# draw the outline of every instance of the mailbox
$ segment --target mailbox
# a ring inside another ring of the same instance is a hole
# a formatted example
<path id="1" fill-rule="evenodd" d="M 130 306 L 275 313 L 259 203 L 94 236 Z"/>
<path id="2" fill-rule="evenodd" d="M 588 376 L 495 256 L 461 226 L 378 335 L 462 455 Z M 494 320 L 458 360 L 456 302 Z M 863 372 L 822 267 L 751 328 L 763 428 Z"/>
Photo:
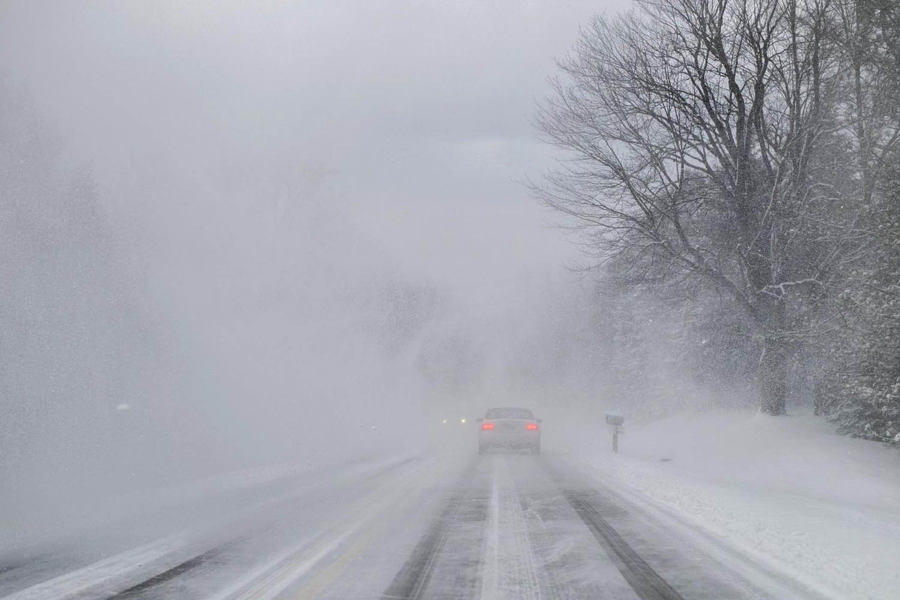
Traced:
<path id="1" fill-rule="evenodd" d="M 617 413 L 606 413 L 606 423 L 608 424 L 612 434 L 612 449 L 614 453 L 618 452 L 618 436 L 623 433 L 624 416 Z"/>

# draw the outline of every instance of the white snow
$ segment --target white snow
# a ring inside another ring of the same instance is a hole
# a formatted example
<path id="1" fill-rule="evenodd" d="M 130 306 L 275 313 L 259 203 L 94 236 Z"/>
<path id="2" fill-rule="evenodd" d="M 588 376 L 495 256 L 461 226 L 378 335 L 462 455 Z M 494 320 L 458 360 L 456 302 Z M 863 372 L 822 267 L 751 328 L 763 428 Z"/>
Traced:
<path id="1" fill-rule="evenodd" d="M 179 496 L 184 507 L 191 501 L 209 499 L 211 494 L 232 492 L 290 477 L 298 478 L 292 486 L 275 494 L 259 498 L 245 506 L 232 508 L 226 512 L 212 511 L 204 518 L 199 518 L 191 530 L 180 532 L 114 555 L 3 597 L 1 600 L 57 600 L 108 597 L 161 573 L 230 539 L 238 538 L 259 526 L 260 518 L 270 511 L 277 512 L 280 505 L 300 503 L 313 489 L 334 487 L 341 482 L 351 482 L 381 473 L 407 462 L 411 456 L 396 456 L 353 462 L 328 474 L 316 470 L 308 473 L 284 467 L 275 467 L 247 470 L 160 491 L 155 499 L 157 504 L 174 503 Z M 347 536 L 342 534 L 328 540 L 328 544 L 338 544 Z M 304 539 L 299 546 L 307 546 L 310 540 Z"/>
<path id="2" fill-rule="evenodd" d="M 614 455 L 607 446 L 607 436 L 603 432 L 589 442 L 588 464 L 606 484 L 673 517 L 712 535 L 742 554 L 750 556 L 770 572 L 788 576 L 827 597 L 843 599 L 879 599 L 900 598 L 900 452 L 875 443 L 838 436 L 828 423 L 811 415 L 772 417 L 748 412 L 721 412 L 684 414 L 629 428 L 627 435 L 620 439 L 620 454 Z"/>
<path id="3" fill-rule="evenodd" d="M 2 600 L 73 600 L 84 598 L 108 596 L 125 589 L 137 582 L 163 572 L 190 558 L 192 554 L 190 545 L 187 537 L 175 535 L 145 545 L 110 557 L 83 568 L 49 580 L 4 597 Z"/>

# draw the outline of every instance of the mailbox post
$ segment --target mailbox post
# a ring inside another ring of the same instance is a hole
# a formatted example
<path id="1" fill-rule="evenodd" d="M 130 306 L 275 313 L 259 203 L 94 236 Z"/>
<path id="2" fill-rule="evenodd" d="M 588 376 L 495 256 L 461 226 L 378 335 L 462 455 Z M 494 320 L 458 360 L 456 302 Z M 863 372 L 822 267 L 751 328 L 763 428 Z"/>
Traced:
<path id="1" fill-rule="evenodd" d="M 614 453 L 618 453 L 618 437 L 623 430 L 624 416 L 617 413 L 606 413 L 606 421 L 612 433 L 612 449 Z"/>

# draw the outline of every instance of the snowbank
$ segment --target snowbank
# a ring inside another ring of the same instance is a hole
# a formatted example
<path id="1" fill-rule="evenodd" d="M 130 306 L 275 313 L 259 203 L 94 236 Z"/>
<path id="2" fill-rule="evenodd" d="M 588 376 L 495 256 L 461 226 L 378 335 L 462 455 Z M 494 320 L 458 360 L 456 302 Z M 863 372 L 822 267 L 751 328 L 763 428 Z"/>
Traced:
<path id="1" fill-rule="evenodd" d="M 843 599 L 879 599 L 900 598 L 900 453 L 875 443 L 838 436 L 829 424 L 810 415 L 780 417 L 725 411 L 702 414 L 683 414 L 629 429 L 620 442 L 620 454 L 614 456 L 605 445 L 605 436 L 592 441 L 589 465 L 597 474 L 637 500 L 647 502 L 721 540 L 775 572 L 784 573 L 826 596 Z"/>

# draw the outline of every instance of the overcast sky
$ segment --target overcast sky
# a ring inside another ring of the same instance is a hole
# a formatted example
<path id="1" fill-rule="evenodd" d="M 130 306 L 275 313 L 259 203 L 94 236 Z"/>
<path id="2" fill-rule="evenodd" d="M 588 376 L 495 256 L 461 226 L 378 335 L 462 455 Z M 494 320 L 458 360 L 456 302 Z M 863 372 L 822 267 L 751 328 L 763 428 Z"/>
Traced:
<path id="1" fill-rule="evenodd" d="M 553 269 L 574 255 L 571 247 L 520 183 L 527 177 L 538 178 L 550 162 L 551 150 L 538 142 L 532 124 L 536 103 L 546 96 L 555 61 L 571 49 L 580 27 L 599 11 L 615 9 L 628 2 L 595 0 L 389 1 L 51 1 L 4 1 L 0 21 L 0 69 L 25 85 L 58 126 L 73 157 L 94 167 L 114 217 L 133 224 L 158 244 L 160 239 L 177 247 L 186 237 L 196 243 L 197 221 L 221 220 L 225 236 L 237 209 L 221 197 L 240 189 L 301 196 L 339 207 L 338 214 L 390 255 L 397 267 L 414 277 L 426 273 L 488 304 L 517 293 L 515 282 L 540 270 Z M 163 180 L 170 193 L 151 193 Z"/>

